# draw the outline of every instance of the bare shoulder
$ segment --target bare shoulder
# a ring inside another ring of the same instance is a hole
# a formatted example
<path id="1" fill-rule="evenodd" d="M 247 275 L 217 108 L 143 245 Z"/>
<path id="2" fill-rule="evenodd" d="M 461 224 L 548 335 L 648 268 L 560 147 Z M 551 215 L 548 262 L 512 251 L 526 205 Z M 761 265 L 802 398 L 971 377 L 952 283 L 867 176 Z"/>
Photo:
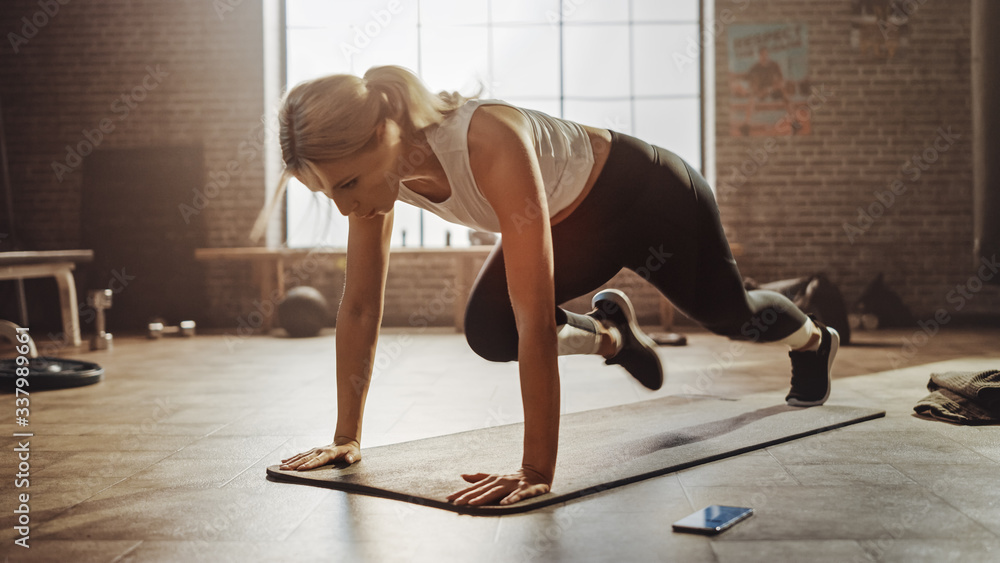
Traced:
<path id="1" fill-rule="evenodd" d="M 523 198 L 535 194 L 541 185 L 541 178 L 535 154 L 530 122 L 520 111 L 512 107 L 500 105 L 488 105 L 477 108 L 470 121 L 468 135 L 469 163 L 476 185 L 500 216 L 502 207 L 509 201 L 523 202 Z"/>
<path id="2" fill-rule="evenodd" d="M 517 109 L 509 106 L 494 104 L 479 106 L 473 114 L 469 125 L 468 136 L 469 154 L 472 159 L 476 153 L 495 153 L 499 150 L 516 148 L 525 146 L 531 139 L 531 126 L 527 118 Z"/>

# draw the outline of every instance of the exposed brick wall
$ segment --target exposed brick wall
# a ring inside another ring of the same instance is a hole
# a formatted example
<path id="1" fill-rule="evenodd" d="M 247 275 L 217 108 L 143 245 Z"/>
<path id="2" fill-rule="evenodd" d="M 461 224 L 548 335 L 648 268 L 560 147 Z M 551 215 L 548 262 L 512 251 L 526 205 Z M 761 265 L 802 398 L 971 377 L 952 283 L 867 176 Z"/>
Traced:
<path id="1" fill-rule="evenodd" d="M 97 150 L 174 145 L 194 145 L 204 147 L 204 192 L 216 197 L 202 201 L 193 193 L 163 213 L 180 213 L 179 205 L 187 205 L 203 215 L 207 246 L 244 246 L 247 232 L 263 201 L 263 167 L 259 156 L 252 155 L 263 109 L 262 26 L 261 0 L 244 0 L 220 15 L 214 2 L 203 0 L 103 0 L 95 3 L 78 0 L 8 0 L 0 13 L 0 82 L 19 235 L 32 251 L 81 247 L 82 165 L 63 169 L 59 179 L 52 163 L 74 164 L 76 159 L 67 160 L 67 147 L 95 145 Z M 241 307 L 230 296 L 245 294 L 246 266 L 231 265 L 207 267 L 207 288 L 212 306 L 205 319 L 219 324 Z M 31 38 L 22 34 L 23 18 L 42 24 Z M 222 183 L 222 172 L 231 177 L 215 194 L 211 182 Z M 27 38 L 15 47 L 11 45 L 9 32 Z M 127 213 L 128 209 L 109 209 L 108 213 Z M 43 7 L 59 11 L 49 17 Z M 152 68 L 156 79 L 146 78 Z M 106 131 L 99 131 L 103 119 Z"/>
<path id="2" fill-rule="evenodd" d="M 201 200 L 194 192 L 188 200 L 175 202 L 203 214 L 208 247 L 245 246 L 245 236 L 263 202 L 263 165 L 255 153 L 260 141 L 263 92 L 261 0 L 244 0 L 220 18 L 215 3 L 207 0 L 172 1 L 112 0 L 97 2 L 69 1 L 52 17 L 34 15 L 42 10 L 37 0 L 6 1 L 0 17 L 0 32 L 21 34 L 22 18 L 49 20 L 15 50 L 6 40 L 0 49 L 0 93 L 3 103 L 19 233 L 30 249 L 43 250 L 81 247 L 81 167 L 64 170 L 60 181 L 53 169 L 53 162 L 66 163 L 67 145 L 75 147 L 107 118 L 115 128 L 103 134 L 97 149 L 199 144 L 205 149 L 204 194 L 210 195 L 227 174 L 230 178 L 211 199 Z M 459 262 L 445 255 L 394 254 L 387 284 L 385 325 L 410 326 L 412 318 L 436 327 L 451 324 L 456 306 L 450 291 L 459 277 Z M 235 330 L 256 308 L 251 264 L 222 261 L 205 264 L 208 311 L 198 321 L 206 326 Z M 303 283 L 319 288 L 336 307 L 343 287 L 343 273 L 336 263 L 321 262 Z M 115 101 L 142 84 L 149 67 L 166 75 L 124 114 L 124 106 Z M 649 288 L 636 287 L 633 293 L 646 319 L 656 321 L 656 293 Z M 485 251 L 464 276 L 471 283 L 485 256 Z M 586 310 L 590 302 L 585 297 L 571 307 Z M 635 275 L 623 274 L 635 286 L 642 283 Z M 108 213 L 128 213 L 121 208 Z"/>
<path id="3" fill-rule="evenodd" d="M 851 303 L 879 271 L 920 319 L 942 308 L 954 314 L 958 298 L 952 291 L 978 274 L 972 263 L 972 147 L 969 1 L 915 0 L 910 3 L 909 45 L 900 49 L 893 60 L 878 60 L 860 53 L 850 44 L 852 0 L 818 3 L 799 0 L 716 0 L 716 84 L 718 198 L 728 236 L 744 245 L 746 253 L 738 259 L 742 273 L 763 282 L 826 271 Z M 827 100 L 814 103 L 811 135 L 773 138 L 730 136 L 728 77 L 727 23 L 803 23 L 808 26 L 810 75 L 814 86 L 825 92 Z M 943 127 L 959 138 L 916 178 L 903 164 L 932 146 Z M 985 287 L 965 302 L 962 312 L 1000 312 L 1000 287 Z M 876 192 L 891 191 L 893 180 L 902 180 L 905 186 L 881 217 L 860 221 L 858 207 L 880 211 Z M 754 166 L 752 154 L 767 153 L 765 164 Z M 849 236 L 845 224 L 860 228 Z M 737 172 L 745 165 L 751 174 Z"/>
<path id="4" fill-rule="evenodd" d="M 476 251 L 465 250 L 458 254 L 435 251 L 421 252 L 396 252 L 392 254 L 386 284 L 383 326 L 420 328 L 427 327 L 452 326 L 456 313 L 462 314 L 466 297 L 489 253 L 489 248 Z M 342 296 L 344 281 L 344 259 L 320 256 L 286 263 L 284 271 L 287 286 L 308 285 L 319 289 L 330 303 L 330 324 L 334 324 L 338 304 Z M 630 295 L 641 321 L 647 324 L 659 324 L 659 293 L 636 274 L 626 270 L 609 282 L 606 287 L 618 287 Z M 580 312 L 590 311 L 590 297 L 600 289 L 564 304 L 568 309 Z M 252 301 L 259 298 L 255 292 L 245 293 L 241 301 L 251 301 L 251 310 L 262 310 L 268 307 L 257 307 Z M 246 318 L 246 310 L 233 314 Z M 234 326 L 242 324 L 237 320 Z"/>
<path id="5" fill-rule="evenodd" d="M 969 53 L 969 1 L 925 0 L 912 15 L 910 43 L 893 61 L 879 62 L 858 54 L 850 44 L 851 0 L 817 4 L 800 0 L 717 0 L 716 18 L 727 8 L 749 6 L 736 14 L 735 23 L 803 22 L 809 26 L 809 66 L 814 84 L 829 91 L 828 99 L 814 109 L 812 135 L 777 139 L 768 151 L 763 138 L 729 138 L 725 25 L 717 37 L 717 141 L 720 208 L 730 237 L 745 247 L 739 261 L 743 273 L 763 282 L 818 271 L 827 271 L 851 301 L 879 270 L 919 316 L 954 305 L 945 299 L 956 284 L 965 284 L 976 272 L 971 267 L 972 182 Z M 230 178 L 203 209 L 208 247 L 241 246 L 263 200 L 263 167 L 257 154 L 263 95 L 261 0 L 243 0 L 220 19 L 214 3 L 206 0 L 68 2 L 52 17 L 15 52 L 6 34 L 22 32 L 23 20 L 43 11 L 37 0 L 9 0 L 0 14 L 0 84 L 20 235 L 35 250 L 79 247 L 82 172 L 77 167 L 58 180 L 51 163 L 66 162 L 66 145 L 76 146 L 106 118 L 116 127 L 103 135 L 99 149 L 196 144 L 205 148 L 205 189 L 227 174 Z M 386 325 L 406 326 L 424 308 L 430 324 L 448 324 L 454 308 L 433 315 L 431 307 L 459 276 L 457 262 L 444 257 L 425 259 L 399 254 L 393 257 L 386 299 Z M 209 308 L 202 322 L 210 326 L 233 327 L 252 310 L 256 294 L 249 264 L 217 262 L 205 268 Z M 939 128 L 951 128 L 960 138 L 915 182 L 899 173 L 906 160 L 932 145 Z M 899 177 L 908 188 L 879 219 L 851 242 L 843 224 L 857 224 L 859 206 L 867 207 Z M 657 322 L 657 293 L 637 276 L 627 271 L 610 283 L 628 290 L 645 323 Z M 122 106 L 114 102 L 137 87 L 157 64 L 165 76 L 121 120 Z M 336 303 L 344 281 L 336 266 L 327 264 L 310 281 Z M 988 286 L 968 301 L 965 310 L 1000 311 L 1000 291 Z M 731 173 L 764 147 L 769 160 L 740 184 Z M 588 295 L 569 304 L 574 311 L 589 309 Z M 194 195 L 176 205 L 204 206 Z"/>

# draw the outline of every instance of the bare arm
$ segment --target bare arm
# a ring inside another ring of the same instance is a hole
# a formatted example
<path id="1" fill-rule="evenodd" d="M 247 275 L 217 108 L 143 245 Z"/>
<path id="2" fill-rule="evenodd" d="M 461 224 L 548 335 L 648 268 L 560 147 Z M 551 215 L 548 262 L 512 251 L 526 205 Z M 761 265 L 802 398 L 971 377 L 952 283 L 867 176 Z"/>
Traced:
<path id="1" fill-rule="evenodd" d="M 336 354 L 338 419 L 333 443 L 304 452 L 283 461 L 282 469 L 311 469 L 341 458 L 351 463 L 360 460 L 360 443 L 365 402 L 370 384 L 372 369 L 383 311 L 384 291 L 389 259 L 389 248 L 394 212 L 390 211 L 387 215 L 366 219 L 349 216 L 349 228 L 345 292 L 337 315 Z"/>
<path id="2" fill-rule="evenodd" d="M 560 386 L 557 359 L 553 258 L 550 225 L 546 198 L 528 124 L 517 110 L 501 106 L 487 106 L 477 111 L 470 125 L 470 138 L 487 139 L 480 148 L 470 144 L 470 159 L 474 176 L 481 191 L 496 212 L 500 222 L 508 286 L 519 338 L 518 354 L 520 382 L 525 421 L 524 447 L 520 483 L 483 483 L 480 488 L 470 487 L 455 498 L 457 503 L 483 504 L 504 498 L 502 505 L 549 491 L 554 476 L 557 455 L 560 411 Z"/>
<path id="3" fill-rule="evenodd" d="M 336 434 L 337 439 L 346 438 L 360 442 L 364 406 L 370 382 L 384 304 L 384 291 L 389 259 L 389 247 L 394 211 L 368 220 L 350 216 L 345 288 L 344 295 L 337 317 L 336 352 L 338 418 Z"/>

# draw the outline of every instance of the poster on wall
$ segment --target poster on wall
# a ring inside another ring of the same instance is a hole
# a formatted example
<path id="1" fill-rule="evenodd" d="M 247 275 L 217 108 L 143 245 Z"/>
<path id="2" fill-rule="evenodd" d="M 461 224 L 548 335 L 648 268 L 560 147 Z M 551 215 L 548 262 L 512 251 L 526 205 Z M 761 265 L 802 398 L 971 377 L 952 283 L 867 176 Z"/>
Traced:
<path id="1" fill-rule="evenodd" d="M 811 133 L 810 113 L 805 106 L 811 91 L 808 76 L 808 39 L 807 26 L 800 24 L 747 24 L 731 26 L 728 31 L 728 44 L 731 136 L 770 136 L 807 135 Z"/>
<path id="2" fill-rule="evenodd" d="M 908 46 L 910 32 L 909 17 L 921 5 L 913 0 L 854 0 L 851 35 L 850 39 L 852 47 L 858 50 L 863 55 L 884 60 L 892 60 L 899 50 Z"/>

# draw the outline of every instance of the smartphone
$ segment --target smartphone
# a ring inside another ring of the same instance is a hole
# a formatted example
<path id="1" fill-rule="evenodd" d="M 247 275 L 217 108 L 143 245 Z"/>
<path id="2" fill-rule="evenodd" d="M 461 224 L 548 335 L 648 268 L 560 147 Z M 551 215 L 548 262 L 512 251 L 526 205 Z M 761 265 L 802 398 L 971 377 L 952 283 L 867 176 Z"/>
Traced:
<path id="1" fill-rule="evenodd" d="M 707 534 L 717 534 L 729 528 L 752 515 L 755 511 L 750 508 L 711 505 L 674 523 L 673 531 L 689 532 Z"/>

